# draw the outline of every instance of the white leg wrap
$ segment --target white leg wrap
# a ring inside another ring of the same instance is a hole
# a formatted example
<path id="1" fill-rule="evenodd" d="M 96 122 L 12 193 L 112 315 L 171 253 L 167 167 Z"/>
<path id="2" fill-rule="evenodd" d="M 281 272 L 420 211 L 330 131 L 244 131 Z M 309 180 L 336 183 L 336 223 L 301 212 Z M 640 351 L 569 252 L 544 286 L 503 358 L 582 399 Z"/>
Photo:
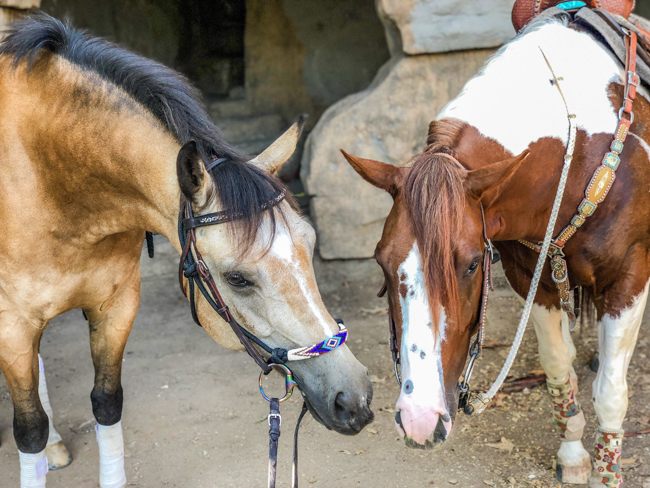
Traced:
<path id="1" fill-rule="evenodd" d="M 44 364 L 42 358 L 39 353 L 39 397 L 42 405 L 48 417 L 49 423 L 49 432 L 47 444 L 48 445 L 54 444 L 61 441 L 62 439 L 60 435 L 54 427 L 53 418 L 53 411 L 50 403 L 44 369 Z"/>
<path id="2" fill-rule="evenodd" d="M 126 486 L 126 476 L 124 466 L 124 446 L 121 421 L 116 424 L 111 426 L 103 426 L 98 424 L 96 427 L 97 439 L 99 447 L 100 463 L 100 488 L 121 488 Z"/>
<path id="3" fill-rule="evenodd" d="M 28 454 L 19 451 L 21 475 L 21 488 L 46 488 L 46 475 L 48 471 L 48 465 L 45 450 L 35 454 Z"/>

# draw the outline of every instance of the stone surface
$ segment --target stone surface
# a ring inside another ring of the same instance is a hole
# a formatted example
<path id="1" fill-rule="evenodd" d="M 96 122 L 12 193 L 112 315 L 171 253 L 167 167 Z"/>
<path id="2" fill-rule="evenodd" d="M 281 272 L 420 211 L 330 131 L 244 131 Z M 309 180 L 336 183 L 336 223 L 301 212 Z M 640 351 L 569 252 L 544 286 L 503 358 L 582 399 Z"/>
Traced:
<path id="1" fill-rule="evenodd" d="M 0 7 L 0 41 L 5 37 L 4 31 L 9 28 L 11 23 L 16 20 L 23 16 L 22 11 L 11 8 L 4 8 Z"/>
<path id="2" fill-rule="evenodd" d="M 329 0 L 325 2 L 317 0 L 247 0 L 246 7 L 245 56 L 247 96 L 257 113 L 281 113 L 288 123 L 302 113 L 309 113 L 308 127 L 312 126 L 327 107 L 347 95 L 366 88 L 380 67 L 389 57 L 382 25 L 377 16 L 372 0 Z"/>
<path id="3" fill-rule="evenodd" d="M 513 37 L 515 33 L 511 23 L 511 11 L 514 0 L 376 0 L 377 11 L 385 27 L 389 46 L 393 55 L 400 51 L 410 54 L 434 53 L 467 49 L 496 47 Z"/>
<path id="4" fill-rule="evenodd" d="M 384 220 L 393 204 L 388 194 L 371 186 L 358 176 L 339 152 L 340 147 L 352 154 L 393 164 L 403 164 L 424 148 L 429 124 L 448 101 L 459 93 L 465 82 L 477 72 L 493 50 L 478 50 L 451 53 L 415 56 L 396 56 L 384 65 L 368 90 L 350 96 L 329 108 L 309 136 L 302 160 L 301 177 L 308 195 L 312 196 L 310 207 L 318 232 L 320 255 L 325 259 L 370 258 L 381 235 Z"/>
<path id="5" fill-rule="evenodd" d="M 39 8 L 41 4 L 41 0 L 0 0 L 0 6 L 5 7 L 9 7 L 19 9 L 24 9 Z"/>

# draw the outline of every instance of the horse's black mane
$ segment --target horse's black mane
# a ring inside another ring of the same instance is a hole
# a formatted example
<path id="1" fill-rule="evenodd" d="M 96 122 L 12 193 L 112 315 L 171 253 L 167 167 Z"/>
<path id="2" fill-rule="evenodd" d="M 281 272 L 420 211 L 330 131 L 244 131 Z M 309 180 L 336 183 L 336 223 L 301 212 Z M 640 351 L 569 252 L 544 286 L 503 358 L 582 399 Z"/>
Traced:
<path id="1" fill-rule="evenodd" d="M 227 158 L 226 162 L 219 164 L 211 171 L 215 183 L 217 196 L 226 210 L 240 216 L 240 234 L 246 247 L 253 242 L 263 217 L 259 209 L 274 198 L 284 188 L 279 181 L 250 164 L 246 164 L 247 158 L 225 141 L 207 114 L 200 94 L 183 75 L 157 62 L 138 56 L 102 39 L 95 38 L 44 13 L 37 13 L 29 18 L 14 23 L 7 36 L 0 44 L 0 55 L 12 56 L 15 66 L 26 60 L 30 67 L 36 62 L 39 52 L 47 50 L 86 70 L 90 70 L 109 82 L 119 87 L 145 108 L 169 130 L 181 145 L 191 140 L 195 141 L 201 157 L 206 164 L 217 158 Z"/>

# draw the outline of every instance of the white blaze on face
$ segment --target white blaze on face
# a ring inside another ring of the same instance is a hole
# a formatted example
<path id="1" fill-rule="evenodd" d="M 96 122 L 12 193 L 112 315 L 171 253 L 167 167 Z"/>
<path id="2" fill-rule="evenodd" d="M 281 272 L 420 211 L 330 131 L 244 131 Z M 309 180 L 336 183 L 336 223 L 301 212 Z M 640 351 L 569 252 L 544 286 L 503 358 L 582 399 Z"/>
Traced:
<path id="1" fill-rule="evenodd" d="M 446 316 L 443 308 L 439 322 L 437 336 L 434 336 L 433 325 L 419 251 L 416 243 L 405 260 L 398 269 L 401 290 L 406 287 L 405 297 L 400 290 L 400 299 L 403 329 L 400 355 L 402 372 L 402 388 L 396 407 L 400 414 L 404 432 L 399 431 L 423 446 L 437 427 L 439 417 L 443 415 L 443 421 L 448 435 L 451 428 L 444 395 L 442 362 L 441 361 L 441 344 L 444 337 L 446 325 Z"/>
<path id="2" fill-rule="evenodd" d="M 302 269 L 296 256 L 295 246 L 289 232 L 284 228 L 278 227 L 273 243 L 270 250 L 271 254 L 278 258 L 291 268 L 291 272 L 293 276 L 297 281 L 303 297 L 306 301 L 308 307 L 322 327 L 326 337 L 332 336 L 332 331 L 322 310 L 314 296 L 319 291 L 311 289 L 308 283 L 306 274 L 308 271 Z"/>

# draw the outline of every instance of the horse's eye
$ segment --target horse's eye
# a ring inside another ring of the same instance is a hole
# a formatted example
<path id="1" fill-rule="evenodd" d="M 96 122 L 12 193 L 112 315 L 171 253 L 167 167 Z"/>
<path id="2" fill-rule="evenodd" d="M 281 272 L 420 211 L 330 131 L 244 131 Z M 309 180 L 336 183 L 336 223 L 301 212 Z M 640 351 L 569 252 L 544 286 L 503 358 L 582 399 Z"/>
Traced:
<path id="1" fill-rule="evenodd" d="M 479 258 L 475 258 L 471 263 L 468 270 L 467 274 L 470 275 L 474 273 L 478 266 L 480 261 Z"/>
<path id="2" fill-rule="evenodd" d="M 239 272 L 231 272 L 224 275 L 229 284 L 235 287 L 241 288 L 252 285 L 253 283 L 249 281 Z"/>

